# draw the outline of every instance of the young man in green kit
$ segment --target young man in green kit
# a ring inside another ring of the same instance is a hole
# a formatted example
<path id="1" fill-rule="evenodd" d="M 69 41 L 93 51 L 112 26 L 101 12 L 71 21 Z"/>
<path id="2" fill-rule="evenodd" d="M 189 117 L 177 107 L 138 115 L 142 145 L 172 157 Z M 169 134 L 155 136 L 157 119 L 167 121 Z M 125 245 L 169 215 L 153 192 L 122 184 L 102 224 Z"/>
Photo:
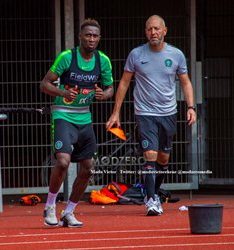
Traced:
<path id="1" fill-rule="evenodd" d="M 100 40 L 100 26 L 96 20 L 92 19 L 86 19 L 81 25 L 79 37 L 80 41 L 80 45 L 74 49 L 64 51 L 57 57 L 52 66 L 45 76 L 40 85 L 41 91 L 56 98 L 52 107 L 52 118 L 54 130 L 53 133 L 53 145 L 56 158 L 56 163 L 52 171 L 50 178 L 49 192 L 47 198 L 44 213 L 44 223 L 49 226 L 55 226 L 59 225 L 71 227 L 80 227 L 84 224 L 76 219 L 73 212 L 86 188 L 91 174 L 91 170 L 93 166 L 92 158 L 96 150 L 96 140 L 92 125 L 92 119 L 89 107 L 93 99 L 102 101 L 112 97 L 114 92 L 113 87 L 112 69 L 110 60 L 103 52 L 96 50 Z M 73 162 L 79 162 L 80 166 L 79 172 L 73 184 L 72 191 L 65 209 L 62 213 L 59 223 L 56 214 L 56 198 L 60 188 L 65 178 L 71 160 Z M 60 85 L 58 87 L 53 84 L 60 77 Z M 98 86 L 99 81 L 105 90 Z"/>

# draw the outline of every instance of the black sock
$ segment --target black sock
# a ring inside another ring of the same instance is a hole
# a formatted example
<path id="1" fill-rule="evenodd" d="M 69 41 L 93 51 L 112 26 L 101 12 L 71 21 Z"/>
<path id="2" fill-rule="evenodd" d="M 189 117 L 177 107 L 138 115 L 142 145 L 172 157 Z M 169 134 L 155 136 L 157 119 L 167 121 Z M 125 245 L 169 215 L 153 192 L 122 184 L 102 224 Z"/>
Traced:
<path id="1" fill-rule="evenodd" d="M 149 200 L 151 198 L 155 199 L 154 198 L 155 190 L 155 162 L 149 161 L 147 161 L 144 165 L 144 169 L 143 169 L 145 173 L 144 176 L 145 186 L 147 198 Z"/>
<path id="2" fill-rule="evenodd" d="M 163 181 L 165 177 L 165 172 L 166 172 L 168 168 L 168 164 L 166 165 L 162 165 L 158 163 L 156 163 L 156 168 L 159 173 L 156 174 L 155 185 L 155 194 L 158 194 L 158 192 Z"/>

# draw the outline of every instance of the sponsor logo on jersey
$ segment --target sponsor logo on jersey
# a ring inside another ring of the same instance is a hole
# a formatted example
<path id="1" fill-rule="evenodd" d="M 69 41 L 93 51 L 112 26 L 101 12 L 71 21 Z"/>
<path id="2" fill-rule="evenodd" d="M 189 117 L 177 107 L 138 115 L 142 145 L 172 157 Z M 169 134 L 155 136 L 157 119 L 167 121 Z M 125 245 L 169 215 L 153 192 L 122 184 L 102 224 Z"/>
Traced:
<path id="1" fill-rule="evenodd" d="M 79 104 L 83 104 L 90 103 L 92 100 L 94 96 L 94 94 L 87 97 L 83 98 L 82 97 L 79 101 Z"/>
<path id="2" fill-rule="evenodd" d="M 63 102 L 66 104 L 72 104 L 73 102 L 73 100 L 71 100 L 71 101 L 65 98 L 63 98 Z"/>
<path id="3" fill-rule="evenodd" d="M 90 92 L 94 91 L 94 89 L 80 89 L 80 93 L 84 95 L 88 95 Z"/>
<path id="4" fill-rule="evenodd" d="M 98 79 L 98 75 L 86 74 L 88 75 L 84 74 L 78 74 L 74 72 L 71 72 L 70 75 L 70 79 L 77 81 L 90 82 L 96 82 Z"/>

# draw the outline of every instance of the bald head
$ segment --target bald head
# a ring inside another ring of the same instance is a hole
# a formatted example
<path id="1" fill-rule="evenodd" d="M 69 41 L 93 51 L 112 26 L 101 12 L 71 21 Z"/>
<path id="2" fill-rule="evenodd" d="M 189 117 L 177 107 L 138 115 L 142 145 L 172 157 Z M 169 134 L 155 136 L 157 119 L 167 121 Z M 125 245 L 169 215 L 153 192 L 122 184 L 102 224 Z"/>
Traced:
<path id="1" fill-rule="evenodd" d="M 145 24 L 145 25 L 147 29 L 148 24 L 152 22 L 152 20 L 158 20 L 163 27 L 166 27 L 164 19 L 160 16 L 158 15 L 153 15 L 151 16 L 147 19 L 147 20 Z"/>

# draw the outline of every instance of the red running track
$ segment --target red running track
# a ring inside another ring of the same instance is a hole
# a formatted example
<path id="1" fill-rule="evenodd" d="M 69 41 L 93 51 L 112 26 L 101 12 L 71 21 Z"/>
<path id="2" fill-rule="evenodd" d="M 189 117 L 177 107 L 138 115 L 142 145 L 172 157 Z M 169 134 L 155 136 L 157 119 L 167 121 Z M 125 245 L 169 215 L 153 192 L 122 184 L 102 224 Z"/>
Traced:
<path id="1" fill-rule="evenodd" d="M 55 249 L 88 249 L 92 250 L 119 249 L 177 249 L 202 250 L 230 249 L 234 249 L 234 198 L 231 196 L 195 196 L 190 200 L 186 197 L 180 197 L 182 201 L 175 203 L 163 204 L 164 212 L 163 216 L 151 217 L 146 217 L 144 205 L 140 206 L 136 205 L 109 205 L 105 206 L 97 205 L 92 205 L 86 202 L 81 202 L 76 209 L 76 215 L 85 225 L 81 228 L 62 228 L 60 227 L 52 228 L 44 227 L 43 222 L 42 213 L 44 204 L 39 204 L 33 207 L 28 207 L 17 205 L 4 205 L 4 211 L 0 215 L 0 249 L 8 250 Z M 194 204 L 217 204 L 215 203 L 224 204 L 223 225 L 221 234 L 207 234 L 199 235 L 190 233 L 189 220 L 187 211 L 180 211 L 178 207 Z M 58 211 L 63 209 L 64 204 L 59 203 L 57 206 Z"/>

